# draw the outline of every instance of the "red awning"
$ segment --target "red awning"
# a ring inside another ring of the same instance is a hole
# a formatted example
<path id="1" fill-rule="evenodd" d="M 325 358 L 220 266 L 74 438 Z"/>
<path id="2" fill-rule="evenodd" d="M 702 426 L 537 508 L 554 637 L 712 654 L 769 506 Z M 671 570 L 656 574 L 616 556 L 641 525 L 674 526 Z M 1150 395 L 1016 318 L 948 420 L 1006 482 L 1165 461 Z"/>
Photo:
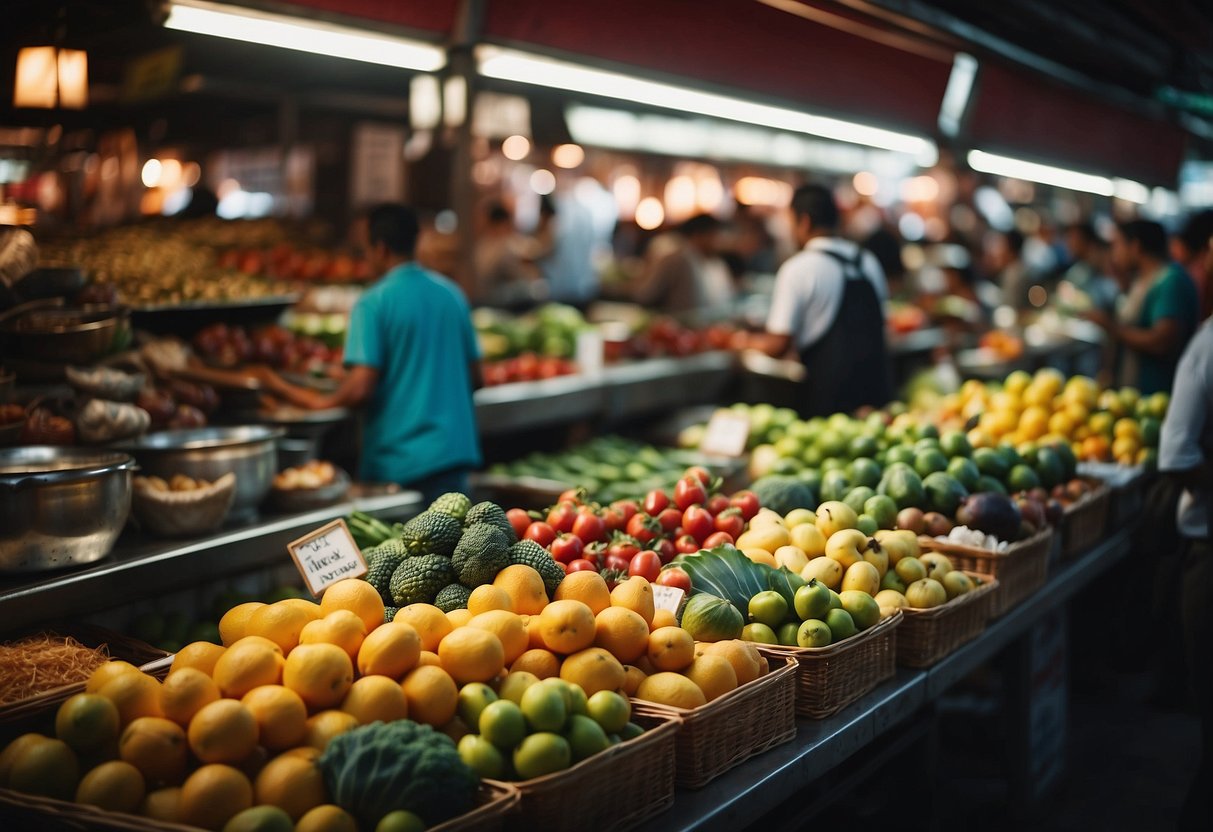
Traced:
<path id="1" fill-rule="evenodd" d="M 976 97 L 968 129 L 970 144 L 983 150 L 1091 172 L 1139 180 L 1147 184 L 1175 186 L 1185 147 L 1185 135 L 1180 126 L 1096 100 L 1038 76 L 1019 73 L 996 64 L 983 63 L 976 89 Z"/>

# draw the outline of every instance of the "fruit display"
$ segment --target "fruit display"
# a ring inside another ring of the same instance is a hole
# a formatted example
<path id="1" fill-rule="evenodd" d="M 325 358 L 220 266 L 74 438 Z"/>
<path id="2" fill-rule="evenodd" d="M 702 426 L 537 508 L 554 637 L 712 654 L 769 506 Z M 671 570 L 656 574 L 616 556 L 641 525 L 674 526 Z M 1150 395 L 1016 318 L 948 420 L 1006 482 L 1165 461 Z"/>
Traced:
<path id="1" fill-rule="evenodd" d="M 672 488 L 687 468 L 704 464 L 703 455 L 693 451 L 659 447 L 617 436 L 604 436 L 557 453 L 533 453 L 510 462 L 494 464 L 488 468 L 488 474 L 516 478 L 536 478 L 555 481 L 583 489 L 589 500 L 604 503 L 635 497 L 656 489 Z"/>
<path id="2" fill-rule="evenodd" d="M 260 327 L 250 331 L 243 327 L 217 323 L 204 328 L 194 336 L 193 345 L 200 357 L 209 364 L 223 368 L 234 368 L 249 363 L 267 364 L 276 369 L 318 375 L 331 375 L 338 371 L 342 362 L 343 347 L 331 347 L 316 338 L 298 335 L 283 327 L 275 325 Z"/>
<path id="3" fill-rule="evenodd" d="M 472 318 L 485 362 L 490 363 L 531 353 L 538 357 L 571 359 L 575 354 L 577 335 L 589 327 L 584 317 L 576 308 L 559 304 L 547 304 L 528 314 L 516 316 L 489 308 L 479 308 L 473 311 Z"/>
<path id="4" fill-rule="evenodd" d="M 528 351 L 514 357 L 484 362 L 482 369 L 485 386 L 492 387 L 516 382 L 533 381 L 576 374 L 578 370 L 576 363 L 566 358 L 544 356 Z"/>
<path id="5" fill-rule="evenodd" d="M 605 346 L 605 356 L 608 361 L 654 358 L 669 356 L 679 357 L 691 355 L 711 350 L 724 350 L 729 349 L 737 330 L 727 323 L 718 323 L 699 329 L 689 327 L 672 318 L 660 316 L 651 319 L 647 318 L 631 332 L 630 336 L 624 341 L 606 341 Z"/>
<path id="6" fill-rule="evenodd" d="M 331 462 L 316 460 L 312 460 L 302 465 L 285 469 L 274 476 L 272 488 L 287 491 L 313 489 L 322 487 L 333 483 L 337 475 L 337 469 Z"/>
<path id="7" fill-rule="evenodd" d="M 292 282 L 365 283 L 373 277 L 370 265 L 365 259 L 338 251 L 299 247 L 288 242 L 281 242 L 271 247 L 251 247 L 228 248 L 219 253 L 216 261 L 219 268 L 234 270 L 251 277 L 260 277 Z"/>

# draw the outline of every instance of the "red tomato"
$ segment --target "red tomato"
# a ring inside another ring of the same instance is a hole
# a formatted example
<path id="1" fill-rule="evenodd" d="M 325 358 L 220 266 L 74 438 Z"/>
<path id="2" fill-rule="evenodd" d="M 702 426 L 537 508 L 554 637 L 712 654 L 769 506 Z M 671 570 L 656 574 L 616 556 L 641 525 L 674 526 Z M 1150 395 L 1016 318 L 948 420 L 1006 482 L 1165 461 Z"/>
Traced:
<path id="1" fill-rule="evenodd" d="M 639 553 L 632 558 L 628 570 L 629 577 L 641 576 L 651 582 L 657 579 L 661 570 L 662 563 L 657 553 L 651 550 L 646 550 Z"/>
<path id="2" fill-rule="evenodd" d="M 622 556 L 614 554 L 608 554 L 603 562 L 606 569 L 624 572 L 627 572 L 630 564 L 630 560 Z"/>
<path id="3" fill-rule="evenodd" d="M 550 509 L 547 518 L 548 524 L 558 532 L 563 533 L 571 532 L 578 513 L 575 504 L 569 501 L 560 501 Z"/>
<path id="4" fill-rule="evenodd" d="M 554 528 L 546 522 L 540 521 L 536 521 L 529 524 L 522 538 L 534 541 L 545 548 L 549 547 L 556 538 L 557 534 Z"/>
<path id="5" fill-rule="evenodd" d="M 605 525 L 602 519 L 587 510 L 583 510 L 577 515 L 572 528 L 572 533 L 581 539 L 585 543 L 595 542 L 602 539 L 605 535 Z"/>
<path id="6" fill-rule="evenodd" d="M 757 496 L 752 491 L 744 490 L 733 495 L 730 501 L 731 506 L 740 509 L 743 517 L 747 522 L 756 515 L 761 507 Z"/>
<path id="7" fill-rule="evenodd" d="M 689 534 L 684 534 L 677 538 L 674 543 L 676 550 L 682 554 L 693 554 L 699 552 L 701 547 L 698 540 Z"/>
<path id="8" fill-rule="evenodd" d="M 647 544 L 657 537 L 662 529 L 658 521 L 646 514 L 638 513 L 627 524 L 627 534 L 643 544 Z"/>
<path id="9" fill-rule="evenodd" d="M 574 560 L 581 558 L 584 551 L 584 544 L 580 538 L 570 533 L 563 533 L 552 542 L 550 549 L 555 560 L 566 565 Z"/>
<path id="10" fill-rule="evenodd" d="M 657 519 L 665 534 L 670 535 L 682 524 L 682 512 L 675 508 L 671 507 L 662 511 L 657 515 Z"/>
<path id="11" fill-rule="evenodd" d="M 694 505 L 687 508 L 682 515 L 682 526 L 686 534 L 693 536 L 697 540 L 702 542 L 715 531 L 714 520 L 711 514 L 704 508 L 698 505 Z"/>
<path id="12" fill-rule="evenodd" d="M 664 539 L 652 541 L 651 547 L 659 556 L 663 564 L 667 564 L 676 557 L 678 553 L 672 540 Z"/>
<path id="13" fill-rule="evenodd" d="M 685 476 L 676 483 L 674 494 L 674 502 L 679 510 L 684 511 L 691 506 L 697 504 L 703 505 L 707 498 L 706 488 L 703 483 L 693 476 Z"/>
<path id="14" fill-rule="evenodd" d="M 623 517 L 623 528 L 639 510 L 637 502 L 629 500 L 620 500 L 611 504 L 611 508 L 620 512 Z"/>
<path id="15" fill-rule="evenodd" d="M 698 480 L 705 487 L 710 484 L 712 478 L 710 472 L 701 466 L 692 466 L 684 473 L 684 477 L 692 477 Z"/>
<path id="16" fill-rule="evenodd" d="M 623 513 L 618 509 L 612 506 L 602 509 L 601 517 L 605 530 L 608 535 L 613 532 L 623 530 L 626 525 L 626 519 Z"/>
<path id="17" fill-rule="evenodd" d="M 531 524 L 531 518 L 525 509 L 515 508 L 507 511 L 507 516 L 517 538 L 521 539 Z"/>
<path id="18" fill-rule="evenodd" d="M 718 515 L 730 507 L 730 502 L 728 497 L 718 493 L 711 496 L 708 500 L 705 507 L 714 516 Z"/>
<path id="19" fill-rule="evenodd" d="M 567 565 L 566 571 L 569 575 L 574 572 L 585 571 L 590 571 L 597 572 L 598 568 L 596 564 L 589 560 L 583 558 L 579 558 L 574 560 Z"/>
<path id="20" fill-rule="evenodd" d="M 726 545 L 733 545 L 736 541 L 729 533 L 722 531 L 717 531 L 707 537 L 703 544 L 703 549 L 713 549 L 719 546 Z"/>
<path id="21" fill-rule="evenodd" d="M 688 593 L 691 591 L 691 580 L 689 574 L 684 570 L 678 567 L 669 567 L 662 570 L 655 582 L 660 585 L 675 587 L 683 590 Z"/>
<path id="22" fill-rule="evenodd" d="M 663 490 L 655 489 L 647 494 L 644 499 L 642 507 L 646 513 L 652 516 L 657 516 L 670 505 L 670 501 L 669 497 Z"/>
<path id="23" fill-rule="evenodd" d="M 613 555 L 629 560 L 642 549 L 635 540 L 626 537 L 622 537 L 614 541 L 606 547 L 605 555 L 609 556 Z"/>
<path id="24" fill-rule="evenodd" d="M 583 552 L 582 557 L 596 564 L 600 569 L 604 558 L 607 545 L 604 541 L 599 541 L 585 546 Z"/>
<path id="25" fill-rule="evenodd" d="M 558 497 L 558 502 L 570 502 L 579 507 L 583 503 L 586 496 L 585 490 L 580 488 L 573 488 L 565 491 Z"/>
<path id="26" fill-rule="evenodd" d="M 725 532 L 735 539 L 740 536 L 744 528 L 746 522 L 740 510 L 736 508 L 729 508 L 715 516 L 714 524 L 715 530 L 719 532 Z"/>

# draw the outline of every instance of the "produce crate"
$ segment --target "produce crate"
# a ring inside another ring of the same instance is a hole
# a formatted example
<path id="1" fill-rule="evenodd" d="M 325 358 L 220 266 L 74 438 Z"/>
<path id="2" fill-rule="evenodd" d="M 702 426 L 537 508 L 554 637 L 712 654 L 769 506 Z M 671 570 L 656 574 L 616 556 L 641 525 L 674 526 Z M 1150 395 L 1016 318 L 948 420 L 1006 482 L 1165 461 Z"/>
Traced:
<path id="1" fill-rule="evenodd" d="M 1108 524 L 1108 518 L 1112 492 L 1109 486 L 1101 482 L 1096 482 L 1093 490 L 1084 495 L 1078 500 L 1065 508 L 1061 525 L 1061 556 L 1063 560 L 1070 560 L 1095 545 L 1103 536 Z"/>
<path id="2" fill-rule="evenodd" d="M 835 644 L 820 648 L 805 648 L 776 645 L 760 645 L 759 650 L 769 657 L 788 657 L 797 660 L 796 714 L 814 719 L 822 719 L 832 715 L 866 694 L 895 673 L 896 631 L 903 618 L 902 612 L 898 611 L 862 633 Z"/>
<path id="3" fill-rule="evenodd" d="M 692 709 L 678 708 L 636 699 L 632 700 L 634 713 L 638 715 L 676 716 L 683 720 L 675 744 L 677 786 L 685 788 L 701 788 L 715 778 L 749 758 L 790 740 L 795 736 L 795 678 L 798 661 L 791 656 L 777 657 L 767 657 L 773 666 L 767 674 L 732 691 L 703 706 Z"/>
<path id="4" fill-rule="evenodd" d="M 923 536 L 919 538 L 921 549 L 948 555 L 955 568 L 991 576 L 997 579 L 999 586 L 990 599 L 990 618 L 998 617 L 1042 586 L 1047 576 L 1048 561 L 1053 541 L 1053 529 L 1047 527 L 1035 535 L 1013 544 L 1004 553 Z"/>
<path id="5" fill-rule="evenodd" d="M 673 804 L 675 783 L 675 738 L 682 721 L 674 715 L 646 715 L 640 718 L 647 728 L 641 736 L 611 747 L 563 771 L 512 784 L 522 796 L 518 809 L 506 819 L 506 828 L 513 830 L 542 830 L 546 832 L 577 832 L 591 827 L 598 832 L 627 829 L 670 808 Z"/>
<path id="6" fill-rule="evenodd" d="M 1114 463 L 1080 462 L 1078 466 L 1078 476 L 1102 480 L 1111 490 L 1109 517 L 1111 528 L 1120 528 L 1131 518 L 1136 517 L 1144 508 L 1147 487 L 1153 479 L 1150 472 L 1143 465 L 1131 466 L 1124 466 Z"/>
<path id="7" fill-rule="evenodd" d="M 11 829 L 37 828 L 43 832 L 77 832 L 84 830 L 116 830 L 122 832 L 200 832 L 198 827 L 154 820 L 134 815 L 103 810 L 92 806 L 28 795 L 6 789 L 0 789 L 0 815 L 9 820 Z M 482 781 L 475 809 L 441 824 L 428 828 L 428 832 L 496 832 L 502 829 L 506 816 L 518 805 L 519 793 L 511 784 Z"/>
<path id="8" fill-rule="evenodd" d="M 966 571 L 969 576 L 984 581 L 981 586 L 938 607 L 929 609 L 902 608 L 904 619 L 898 631 L 896 656 L 898 664 L 918 668 L 929 667 L 979 635 L 984 629 L 989 616 L 990 603 L 1000 583 L 990 576 Z"/>

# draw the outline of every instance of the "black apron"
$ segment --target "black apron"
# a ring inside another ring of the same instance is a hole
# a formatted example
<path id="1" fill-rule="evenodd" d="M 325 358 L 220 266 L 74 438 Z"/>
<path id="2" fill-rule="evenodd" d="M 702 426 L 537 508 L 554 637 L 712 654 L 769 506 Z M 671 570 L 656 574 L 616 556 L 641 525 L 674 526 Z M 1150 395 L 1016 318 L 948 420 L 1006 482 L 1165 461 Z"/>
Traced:
<path id="1" fill-rule="evenodd" d="M 855 256 L 849 259 L 834 251 L 818 249 L 842 264 L 844 283 L 843 297 L 834 320 L 823 336 L 799 352 L 808 377 L 802 384 L 801 409 L 803 416 L 827 416 L 837 412 L 850 413 L 863 406 L 884 407 L 893 397 L 890 363 L 887 348 L 882 304 L 873 285 L 862 273 L 863 248 L 857 248 Z"/>

